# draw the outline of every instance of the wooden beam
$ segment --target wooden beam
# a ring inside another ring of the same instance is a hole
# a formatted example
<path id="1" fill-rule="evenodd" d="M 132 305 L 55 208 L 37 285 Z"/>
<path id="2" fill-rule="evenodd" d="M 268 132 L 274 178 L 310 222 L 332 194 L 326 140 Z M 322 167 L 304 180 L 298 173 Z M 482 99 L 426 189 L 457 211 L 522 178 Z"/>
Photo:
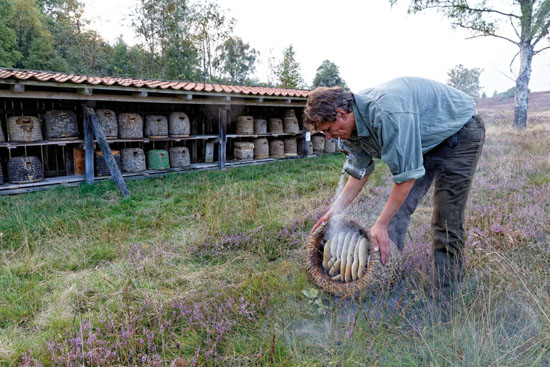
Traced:
<path id="1" fill-rule="evenodd" d="M 289 97 L 287 100 L 286 98 L 286 103 L 289 104 L 293 103 L 292 102 L 292 101 Z"/>
<path id="2" fill-rule="evenodd" d="M 10 86 L 10 90 L 15 93 L 24 93 L 25 91 L 25 85 L 18 83 L 17 83 Z"/>
<path id="3" fill-rule="evenodd" d="M 85 179 L 88 184 L 93 184 L 94 180 L 94 152 L 93 131 L 89 119 L 85 117 L 83 122 L 84 128 L 84 136 L 85 144 L 84 142 L 85 158 L 84 157 L 85 164 Z"/>
<path id="4" fill-rule="evenodd" d="M 227 104 L 245 106 L 258 106 L 275 107 L 279 106 L 303 108 L 305 105 L 305 101 L 301 102 L 293 102 L 290 106 L 284 101 L 279 100 L 271 101 L 265 101 L 259 104 L 256 99 L 244 100 L 236 100 L 234 99 L 229 102 L 224 102 L 219 99 L 211 99 L 205 98 L 195 99 L 188 101 L 177 96 L 171 97 L 166 97 L 150 96 L 147 98 L 141 98 L 128 95 L 111 95 L 93 94 L 94 101 L 119 102 L 159 103 L 165 103 L 183 105 L 187 104 L 198 105 L 223 105 Z M 0 90 L 0 98 L 15 98 L 38 99 L 71 100 L 89 101 L 90 96 L 80 95 L 76 93 L 36 91 L 27 91 L 24 93 L 16 93 L 6 90 Z"/>
<path id="5" fill-rule="evenodd" d="M 263 103 L 264 101 L 264 97 L 258 97 L 257 100 L 258 103 Z"/>
<path id="6" fill-rule="evenodd" d="M 114 183 L 121 193 L 123 197 L 129 197 L 130 195 L 124 180 L 107 141 L 104 134 L 94 109 L 84 106 L 84 111 L 85 119 L 88 119 L 101 150 L 106 163 L 110 171 Z"/>
<path id="7" fill-rule="evenodd" d="M 129 87 L 114 85 L 109 86 L 100 84 L 94 85 L 86 85 L 66 82 L 65 83 L 51 82 L 45 82 L 33 80 L 27 80 L 19 82 L 20 85 L 43 87 L 52 87 L 60 89 L 80 89 L 84 86 L 88 86 L 96 90 L 109 91 L 113 93 L 122 92 L 122 93 L 143 91 L 153 93 L 157 95 L 161 94 L 180 96 L 183 94 L 189 94 L 191 91 L 170 89 L 158 89 Z M 221 93 L 193 91 L 192 93 L 194 97 L 220 97 Z M 256 100 L 258 96 L 249 94 L 241 94 L 233 93 L 232 95 L 233 99 L 238 98 L 242 98 L 250 100 Z M 267 99 L 284 101 L 289 98 L 285 96 L 273 96 L 263 96 Z M 0 84 L 8 84 L 12 85 L 15 81 L 12 79 L 0 79 Z M 296 101 L 303 101 L 304 103 L 307 101 L 307 97 L 301 97 L 295 96 L 291 98 Z"/>
<path id="8" fill-rule="evenodd" d="M 219 166 L 220 170 L 225 169 L 226 163 L 226 157 L 227 135 L 227 118 L 228 106 L 224 106 L 219 109 L 219 120 L 218 118 L 219 124 Z"/>
<path id="9" fill-rule="evenodd" d="M 144 91 L 140 91 L 138 92 L 132 93 L 133 96 L 139 98 L 147 98 L 148 96 L 148 92 Z"/>

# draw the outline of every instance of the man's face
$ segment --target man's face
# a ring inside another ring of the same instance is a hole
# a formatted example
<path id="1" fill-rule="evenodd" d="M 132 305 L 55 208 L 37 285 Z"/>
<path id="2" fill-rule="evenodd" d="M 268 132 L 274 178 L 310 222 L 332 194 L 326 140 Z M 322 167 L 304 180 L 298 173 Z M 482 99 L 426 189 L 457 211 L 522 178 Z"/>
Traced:
<path id="1" fill-rule="evenodd" d="M 354 117 L 352 112 L 348 113 L 343 109 L 339 108 L 337 111 L 337 117 L 335 121 L 331 122 L 320 122 L 316 123 L 316 130 L 324 134 L 327 139 L 340 138 L 346 140 L 350 137 L 352 132 L 356 129 Z"/>

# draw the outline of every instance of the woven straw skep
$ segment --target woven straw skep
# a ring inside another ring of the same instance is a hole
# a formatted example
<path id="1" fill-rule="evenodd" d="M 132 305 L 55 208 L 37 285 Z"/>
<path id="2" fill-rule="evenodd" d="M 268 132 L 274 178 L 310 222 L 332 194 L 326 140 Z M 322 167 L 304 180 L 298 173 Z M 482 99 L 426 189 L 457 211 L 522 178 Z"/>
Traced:
<path id="1" fill-rule="evenodd" d="M 162 115 L 147 115 L 145 123 L 145 136 L 153 138 L 159 138 L 168 137 L 169 130 L 168 127 L 168 121 L 166 117 Z"/>
<path id="2" fill-rule="evenodd" d="M 322 263 L 323 259 L 323 247 L 327 225 L 322 225 L 308 238 L 308 242 L 306 248 L 306 260 L 308 273 L 315 284 L 319 286 L 323 290 L 338 296 L 355 296 L 361 293 L 378 289 L 383 289 L 396 283 L 401 274 L 401 255 L 396 245 L 390 241 L 390 258 L 386 265 L 382 264 L 379 251 L 373 251 L 368 233 L 356 223 L 348 219 L 338 217 L 331 220 L 337 220 L 343 223 L 347 230 L 359 231 L 369 242 L 369 262 L 366 270 L 359 279 L 346 283 L 334 280 L 329 276 L 323 267 Z"/>
<path id="3" fill-rule="evenodd" d="M 114 139 L 118 137 L 118 123 L 116 114 L 113 110 L 105 109 L 97 109 L 95 111 L 98 118 L 99 123 L 103 130 L 104 134 L 107 139 Z"/>
<path id="4" fill-rule="evenodd" d="M 39 141 L 43 140 L 40 122 L 38 118 L 33 116 L 15 116 L 8 118 L 8 129 L 9 137 L 10 141 L 19 142 L 30 142 Z"/>

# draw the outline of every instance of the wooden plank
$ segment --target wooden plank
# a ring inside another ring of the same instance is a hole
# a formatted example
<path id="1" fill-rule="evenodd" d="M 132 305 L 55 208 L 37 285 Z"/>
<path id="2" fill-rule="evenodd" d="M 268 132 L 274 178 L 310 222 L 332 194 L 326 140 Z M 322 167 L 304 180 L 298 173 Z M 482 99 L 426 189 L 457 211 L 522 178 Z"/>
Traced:
<path id="1" fill-rule="evenodd" d="M 15 93 L 24 93 L 25 91 L 25 85 L 18 83 L 17 83 L 10 86 L 10 90 Z"/>
<path id="2" fill-rule="evenodd" d="M 228 102 L 215 98 L 210 99 L 205 98 L 189 100 L 181 99 L 176 95 L 168 97 L 150 96 L 147 98 L 142 98 L 129 95 L 122 95 L 94 94 L 92 98 L 96 101 L 113 102 L 159 103 L 179 104 L 183 105 L 187 104 L 206 105 L 219 105 L 228 104 L 240 106 L 260 106 L 287 107 L 304 108 L 306 99 L 299 103 L 297 102 L 287 103 L 287 99 L 272 101 L 265 101 L 259 104 L 255 99 L 247 100 L 237 100 L 233 98 Z M 59 92 L 33 91 L 27 91 L 24 93 L 16 93 L 6 90 L 0 90 L 0 97 L 7 98 L 20 98 L 43 99 L 65 100 L 88 101 L 90 96 L 81 95 L 77 93 Z"/>
<path id="3" fill-rule="evenodd" d="M 219 108 L 219 117 L 218 121 L 219 131 L 219 169 L 225 169 L 226 157 L 226 149 L 227 139 L 226 135 L 227 123 L 227 108 Z"/>
<path id="4" fill-rule="evenodd" d="M 214 152 L 214 143 L 212 142 L 206 142 L 205 147 L 205 161 L 206 163 L 210 163 L 213 162 Z"/>
<path id="5" fill-rule="evenodd" d="M 92 108 L 84 106 L 84 110 L 85 120 L 88 119 L 101 150 L 106 163 L 110 171 L 114 183 L 121 193 L 123 197 L 129 197 L 130 195 L 124 180 L 107 141 L 104 134 L 95 111 Z"/>
<path id="6" fill-rule="evenodd" d="M 281 100 L 285 101 L 290 98 L 286 96 L 244 94 L 192 91 L 169 89 L 134 87 L 129 87 L 113 85 L 110 86 L 99 84 L 94 85 L 86 84 L 71 83 L 67 82 L 63 83 L 53 82 L 45 82 L 33 80 L 17 81 L 13 79 L 0 79 L 0 84 L 7 84 L 11 85 L 15 84 L 45 87 L 53 87 L 67 89 L 81 89 L 84 87 L 89 87 L 98 90 L 117 92 L 140 92 L 142 91 L 150 93 L 179 95 L 178 96 L 186 95 L 208 97 L 223 97 L 228 96 L 233 99 L 238 98 L 252 99 L 256 100 L 259 98 L 266 99 Z M 292 100 L 300 100 L 305 103 L 307 101 L 307 97 L 292 96 Z M 194 97 L 189 98 L 193 99 Z"/>
<path id="7" fill-rule="evenodd" d="M 84 136 L 85 140 L 84 144 L 85 156 L 85 172 L 86 182 L 89 184 L 93 184 L 94 180 L 94 149 L 93 132 L 89 118 L 84 118 L 83 124 L 84 128 Z"/>

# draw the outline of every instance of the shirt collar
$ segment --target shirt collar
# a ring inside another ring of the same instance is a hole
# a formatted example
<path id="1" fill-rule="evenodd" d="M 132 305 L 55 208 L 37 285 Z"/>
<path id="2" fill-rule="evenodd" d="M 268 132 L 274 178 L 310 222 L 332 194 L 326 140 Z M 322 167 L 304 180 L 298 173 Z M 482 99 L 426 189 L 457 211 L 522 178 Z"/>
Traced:
<path id="1" fill-rule="evenodd" d="M 357 130 L 357 136 L 362 137 L 367 137 L 371 135 L 366 125 L 368 122 L 364 120 L 362 115 L 359 111 L 359 108 L 357 104 L 357 99 L 362 99 L 363 97 L 359 95 L 355 94 L 352 93 L 353 99 L 353 110 L 355 123 Z"/>

